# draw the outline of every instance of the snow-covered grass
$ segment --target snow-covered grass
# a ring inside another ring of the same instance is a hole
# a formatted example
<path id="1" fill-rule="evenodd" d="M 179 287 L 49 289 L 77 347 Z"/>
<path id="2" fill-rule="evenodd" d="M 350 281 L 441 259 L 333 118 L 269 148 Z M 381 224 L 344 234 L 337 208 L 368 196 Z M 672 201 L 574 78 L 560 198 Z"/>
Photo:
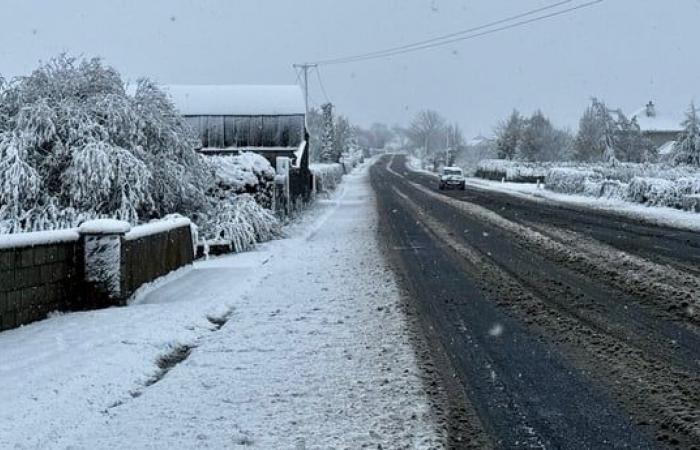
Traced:
<path id="1" fill-rule="evenodd" d="M 348 175 L 342 189 L 313 205 L 307 220 L 295 224 L 298 237 L 262 244 L 256 251 L 198 262 L 145 291 L 129 307 L 59 315 L 0 335 L 0 448 L 85 449 L 131 448 L 135 449 L 222 448 L 298 449 L 303 448 L 441 448 L 440 432 L 434 424 L 419 369 L 408 340 L 406 320 L 400 308 L 400 295 L 394 275 L 386 269 L 374 231 L 377 220 L 365 171 Z M 158 366 L 177 357 L 186 358 L 167 371 Z"/>
<path id="2" fill-rule="evenodd" d="M 310 169 L 315 179 L 317 192 L 322 193 L 327 193 L 335 190 L 341 181 L 344 173 L 343 165 L 336 163 L 315 163 L 310 165 Z"/>

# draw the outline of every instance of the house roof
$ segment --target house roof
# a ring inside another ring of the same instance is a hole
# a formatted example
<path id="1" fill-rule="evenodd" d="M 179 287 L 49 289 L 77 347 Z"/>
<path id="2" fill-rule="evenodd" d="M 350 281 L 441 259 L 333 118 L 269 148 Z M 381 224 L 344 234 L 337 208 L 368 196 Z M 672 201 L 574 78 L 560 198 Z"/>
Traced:
<path id="1" fill-rule="evenodd" d="M 163 87 L 181 114 L 186 116 L 203 115 L 301 115 L 305 114 L 305 106 L 302 92 L 299 86 L 293 85 L 171 85 Z"/>
<path id="2" fill-rule="evenodd" d="M 682 130 L 681 121 L 678 119 L 666 114 L 662 111 L 660 112 L 657 106 L 651 102 L 650 103 L 631 114 L 630 119 L 635 118 L 639 126 L 642 131 L 664 131 L 677 132 Z"/>

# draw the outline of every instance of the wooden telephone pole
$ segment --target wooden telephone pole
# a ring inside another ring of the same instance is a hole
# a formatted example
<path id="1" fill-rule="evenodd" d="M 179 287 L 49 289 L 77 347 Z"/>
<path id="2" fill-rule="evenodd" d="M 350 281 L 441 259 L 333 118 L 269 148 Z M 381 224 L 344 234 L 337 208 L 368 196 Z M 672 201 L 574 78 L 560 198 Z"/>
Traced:
<path id="1" fill-rule="evenodd" d="M 303 72 L 304 94 L 305 100 L 305 111 L 308 118 L 309 105 L 308 107 L 308 72 L 309 68 L 316 68 L 318 64 L 305 63 L 301 64 L 293 64 L 294 69 L 301 69 Z"/>

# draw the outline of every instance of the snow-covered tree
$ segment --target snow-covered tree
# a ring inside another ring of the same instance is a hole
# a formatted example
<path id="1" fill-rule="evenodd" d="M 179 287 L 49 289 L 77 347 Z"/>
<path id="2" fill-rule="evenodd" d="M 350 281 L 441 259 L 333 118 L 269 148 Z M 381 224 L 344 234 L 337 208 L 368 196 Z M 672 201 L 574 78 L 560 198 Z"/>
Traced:
<path id="1" fill-rule="evenodd" d="M 496 145 L 499 159 L 513 159 L 516 157 L 518 150 L 518 146 L 521 140 L 524 124 L 524 120 L 517 110 L 513 110 L 511 114 L 507 120 L 500 123 L 496 129 Z"/>
<path id="2" fill-rule="evenodd" d="M 615 143 L 615 155 L 618 160 L 629 162 L 643 162 L 654 161 L 656 157 L 653 146 L 651 141 L 643 135 L 635 117 L 629 120 L 620 109 L 616 113 L 617 117 L 616 124 Z"/>
<path id="3" fill-rule="evenodd" d="M 105 215 L 134 222 L 177 212 L 186 214 L 206 208 L 205 193 L 209 180 L 200 156 L 194 152 L 195 138 L 165 94 L 151 81 L 139 80 L 130 96 L 118 72 L 97 58 L 80 60 L 63 55 L 43 64 L 29 75 L 0 85 L 0 201 L 0 222 L 19 224 L 8 226 L 15 231 L 30 228 L 37 223 L 45 223 L 49 217 L 65 219 Z"/>
<path id="4" fill-rule="evenodd" d="M 333 107 L 332 103 L 326 103 L 321 106 L 322 112 L 322 129 L 320 141 L 320 161 L 325 163 L 338 162 L 339 155 L 334 154 L 336 149 L 334 144 L 335 134 L 334 130 Z"/>
<path id="5" fill-rule="evenodd" d="M 310 159 L 315 162 L 319 162 L 321 153 L 321 138 L 323 130 L 323 119 L 321 111 L 318 108 L 310 107 L 306 119 L 309 135 L 309 145 Z"/>
<path id="6" fill-rule="evenodd" d="M 615 121 L 605 103 L 593 97 L 591 104 L 586 110 L 579 123 L 579 130 L 574 143 L 575 156 L 577 160 L 586 161 L 599 161 L 603 159 L 608 159 L 615 155 L 614 144 L 616 129 Z"/>
<path id="7" fill-rule="evenodd" d="M 460 126 L 456 123 L 448 125 L 445 129 L 447 150 L 446 164 L 450 166 L 454 165 L 457 155 L 461 153 L 466 147 L 463 133 Z"/>
<path id="8" fill-rule="evenodd" d="M 555 128 L 547 117 L 540 111 L 536 111 L 533 115 L 523 121 L 522 130 L 520 134 L 517 157 L 527 161 L 554 161 L 563 159 L 568 153 L 571 142 L 570 134 L 566 131 Z"/>
<path id="9" fill-rule="evenodd" d="M 333 154 L 338 156 L 349 151 L 354 138 L 355 129 L 351 125 L 348 119 L 341 115 L 337 115 L 334 125 L 334 138 L 333 142 L 334 148 Z"/>
<path id="10" fill-rule="evenodd" d="M 686 114 L 686 118 L 682 124 L 684 129 L 674 149 L 673 159 L 676 164 L 687 164 L 700 166 L 700 117 L 697 108 L 692 101 Z"/>
<path id="11" fill-rule="evenodd" d="M 446 124 L 445 119 L 437 112 L 433 110 L 423 110 L 418 113 L 411 122 L 408 129 L 408 137 L 412 147 L 421 156 L 427 160 L 433 160 L 439 150 L 444 149 L 446 142 L 444 136 Z"/>

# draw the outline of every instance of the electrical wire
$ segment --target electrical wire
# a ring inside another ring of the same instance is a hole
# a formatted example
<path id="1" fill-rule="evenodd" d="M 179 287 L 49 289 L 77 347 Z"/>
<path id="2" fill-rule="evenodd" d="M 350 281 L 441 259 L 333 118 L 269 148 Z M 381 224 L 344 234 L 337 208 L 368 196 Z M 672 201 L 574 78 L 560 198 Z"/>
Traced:
<path id="1" fill-rule="evenodd" d="M 320 60 L 313 63 L 317 65 L 330 65 L 343 64 L 387 57 L 433 48 L 471 39 L 523 26 L 569 13 L 596 5 L 605 0 L 593 0 L 571 7 L 543 15 L 495 28 L 490 28 L 495 25 L 508 22 L 560 6 L 571 1 L 571 0 L 556 3 L 483 25 L 442 36 L 397 47 L 346 57 Z M 478 33 L 473 33 L 475 31 L 487 29 Z"/>

